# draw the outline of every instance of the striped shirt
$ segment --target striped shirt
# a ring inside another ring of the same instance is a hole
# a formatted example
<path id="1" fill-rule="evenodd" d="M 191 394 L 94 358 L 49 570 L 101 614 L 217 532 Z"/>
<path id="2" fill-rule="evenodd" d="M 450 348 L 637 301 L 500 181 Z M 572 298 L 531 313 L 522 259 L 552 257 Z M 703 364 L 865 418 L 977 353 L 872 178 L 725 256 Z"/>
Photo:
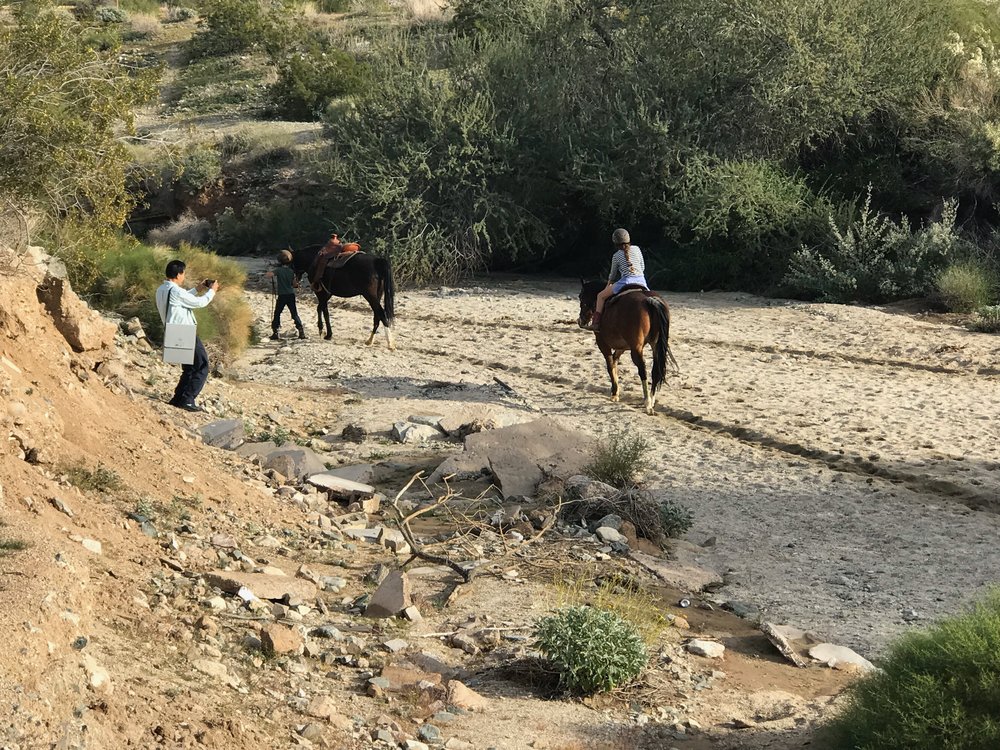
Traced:
<path id="1" fill-rule="evenodd" d="M 613 283 L 616 281 L 630 277 L 639 277 L 644 279 L 644 260 L 639 247 L 631 245 L 628 251 L 628 256 L 627 260 L 625 250 L 618 250 L 614 255 L 612 259 L 611 269 L 607 283 Z"/>

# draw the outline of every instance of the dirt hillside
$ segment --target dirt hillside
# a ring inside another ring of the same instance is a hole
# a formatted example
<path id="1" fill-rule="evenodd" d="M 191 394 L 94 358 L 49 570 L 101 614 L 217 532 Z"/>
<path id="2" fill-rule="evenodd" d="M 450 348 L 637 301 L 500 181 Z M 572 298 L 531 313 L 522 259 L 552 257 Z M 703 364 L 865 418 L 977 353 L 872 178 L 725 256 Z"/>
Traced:
<path id="1" fill-rule="evenodd" d="M 22 265 L 0 278 L 0 383 L 6 439 L 0 452 L 0 627 L 10 640 L 0 684 L 4 701 L 0 739 L 6 747 L 390 747 L 403 741 L 480 748 L 671 747 L 799 747 L 850 676 L 823 668 L 797 670 L 775 653 L 752 624 L 718 608 L 726 601 L 757 607 L 766 619 L 797 625 L 873 657 L 899 632 L 959 609 L 988 584 L 996 563 L 996 382 L 1000 356 L 993 339 L 940 322 L 876 310 L 770 301 L 739 295 L 672 296 L 674 350 L 683 371 L 661 394 L 655 416 L 645 416 L 630 366 L 623 365 L 624 403 L 608 402 L 604 370 L 590 336 L 574 327 L 576 290 L 571 283 L 495 282 L 483 287 L 404 292 L 398 301 L 397 350 L 364 346 L 371 313 L 355 299 L 335 309 L 333 342 L 316 337 L 305 292 L 300 300 L 311 338 L 261 343 L 209 382 L 203 399 L 212 413 L 195 416 L 164 405 L 177 374 L 140 342 L 109 338 L 97 319 L 84 351 L 74 351 L 40 296 L 48 271 Z M 596 555 L 597 544 L 558 536 L 514 556 L 485 544 L 488 573 L 451 605 L 440 600 L 455 583 L 431 565 L 410 573 L 423 623 L 359 621 L 357 602 L 372 593 L 371 571 L 405 560 L 358 540 L 316 510 L 317 496 L 232 452 L 205 446 L 195 430 L 214 419 L 236 419 L 263 438 L 283 434 L 320 450 L 328 466 L 371 465 L 376 488 L 391 498 L 417 469 L 429 470 L 463 446 L 452 438 L 403 445 L 389 437 L 393 424 L 421 414 L 441 416 L 485 408 L 513 423 L 549 416 L 587 437 L 626 424 L 654 445 L 645 484 L 693 509 L 696 524 L 686 537 L 705 565 L 728 573 L 723 591 L 695 596 L 689 610 L 674 606 L 680 593 L 641 578 L 668 615 L 686 617 L 694 634 L 727 643 L 726 657 L 718 662 L 684 653 L 689 633 L 670 628 L 638 693 L 604 702 L 550 699 L 539 676 L 521 672 L 531 622 L 566 596 L 551 585 L 554 572 L 578 567 L 583 575 L 637 571 L 622 557 Z M 398 637 L 411 644 L 401 652 L 427 669 L 433 656 L 488 700 L 488 711 L 451 715 L 429 688 L 380 697 L 368 683 L 397 657 L 382 644 Z M 207 584 L 204 573 L 217 568 L 286 572 L 290 581 L 317 580 L 323 591 L 314 601 L 255 609 Z M 271 624 L 306 633 L 304 645 L 276 657 L 260 647 Z M 270 300 L 253 274 L 248 294 L 265 332 Z M 497 640 L 466 654 L 449 638 L 466 631 Z M 339 438 L 348 424 L 368 432 L 360 444 Z M 314 634 L 330 626 L 344 639 L 331 646 Z"/>

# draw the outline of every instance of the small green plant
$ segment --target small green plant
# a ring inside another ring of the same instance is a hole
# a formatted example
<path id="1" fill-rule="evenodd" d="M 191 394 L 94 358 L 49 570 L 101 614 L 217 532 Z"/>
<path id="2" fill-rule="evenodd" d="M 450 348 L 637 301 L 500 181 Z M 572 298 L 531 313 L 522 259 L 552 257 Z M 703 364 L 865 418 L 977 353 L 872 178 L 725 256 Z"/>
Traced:
<path id="1" fill-rule="evenodd" d="M 135 505 L 134 513 L 148 520 L 155 520 L 157 514 L 152 500 L 146 496 L 141 496 Z"/>
<path id="2" fill-rule="evenodd" d="M 6 538 L 0 538 L 0 557 L 4 557 L 9 555 L 14 552 L 26 550 L 30 545 L 29 543 L 23 540 Z"/>
<path id="3" fill-rule="evenodd" d="M 585 605 L 614 613 L 636 628 L 649 650 L 653 650 L 665 631 L 671 627 L 670 621 L 664 616 L 663 602 L 652 590 L 627 577 L 613 574 L 596 579 L 589 575 L 560 571 L 553 582 L 557 596 L 556 603 L 558 607 L 577 606 Z"/>
<path id="4" fill-rule="evenodd" d="M 689 530 L 693 523 L 693 515 L 690 509 L 685 506 L 670 500 L 662 500 L 659 513 L 662 533 L 669 538 L 679 538 Z"/>
<path id="5" fill-rule="evenodd" d="M 995 592 L 965 615 L 948 619 L 926 631 L 910 633 L 892 646 L 879 671 L 854 684 L 850 689 L 847 708 L 826 730 L 831 747 L 876 750 L 902 748 L 909 750 L 974 750 L 1000 747 L 1000 704 L 997 700 L 1000 681 L 1000 593 Z"/>
<path id="6" fill-rule="evenodd" d="M 120 476 L 113 470 L 99 463 L 93 471 L 89 469 L 82 463 L 67 467 L 62 470 L 70 484 L 84 491 L 108 493 L 120 490 L 123 486 Z"/>
<path id="7" fill-rule="evenodd" d="M 550 616 L 541 619 L 535 624 L 534 633 L 540 652 L 554 664 L 560 674 L 560 685 L 571 692 L 587 694 L 611 690 L 640 674 L 648 659 L 643 639 L 634 627 L 612 611 L 580 606 L 565 608 Z"/>
<path id="8" fill-rule="evenodd" d="M 978 308 L 976 318 L 969 323 L 969 328 L 974 331 L 988 333 L 1000 333 L 1000 304 Z"/>
<path id="9" fill-rule="evenodd" d="M 935 282 L 938 295 L 943 305 L 951 312 L 969 313 L 989 304 L 993 301 L 996 290 L 996 279 L 992 271 L 984 264 L 971 259 L 950 265 L 941 272 Z"/>
<path id="10" fill-rule="evenodd" d="M 620 489 L 624 489 L 634 486 L 637 476 L 647 465 L 646 455 L 650 447 L 648 441 L 640 435 L 630 435 L 627 430 L 621 429 L 611 433 L 606 440 L 599 444 L 592 462 L 585 468 L 585 472 L 593 478 Z"/>

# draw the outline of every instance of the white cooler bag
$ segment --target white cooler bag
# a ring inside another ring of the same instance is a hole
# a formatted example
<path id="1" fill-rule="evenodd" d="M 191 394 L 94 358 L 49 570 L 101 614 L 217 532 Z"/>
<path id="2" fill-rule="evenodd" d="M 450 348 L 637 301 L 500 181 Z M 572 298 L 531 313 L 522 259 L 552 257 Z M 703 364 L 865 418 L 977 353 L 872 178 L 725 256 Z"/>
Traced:
<path id="1" fill-rule="evenodd" d="M 164 328 L 163 345 L 163 361 L 167 363 L 182 364 L 193 364 L 197 329 L 197 324 L 177 323 L 167 323 Z M 169 320 L 170 297 L 168 297 L 166 316 Z"/>

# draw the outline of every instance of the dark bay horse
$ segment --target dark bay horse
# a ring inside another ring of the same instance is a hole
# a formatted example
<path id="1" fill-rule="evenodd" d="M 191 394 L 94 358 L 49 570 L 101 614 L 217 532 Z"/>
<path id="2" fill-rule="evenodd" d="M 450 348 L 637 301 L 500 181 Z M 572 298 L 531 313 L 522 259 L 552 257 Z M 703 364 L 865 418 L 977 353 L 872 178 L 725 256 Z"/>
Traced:
<path id="1" fill-rule="evenodd" d="M 669 333 L 670 315 L 667 303 L 657 294 L 639 288 L 624 291 L 608 300 L 604 308 L 599 331 L 595 332 L 596 343 L 604 357 L 611 382 L 611 399 L 618 402 L 620 391 L 617 370 L 618 360 L 625 351 L 629 351 L 643 385 L 645 411 L 649 414 L 653 413 L 657 388 L 665 382 L 668 365 L 677 370 L 677 364 L 669 347 Z M 584 282 L 579 296 L 580 306 L 579 326 L 586 327 L 591 321 L 599 292 L 605 287 L 605 281 Z M 648 381 L 643 349 L 648 343 L 651 347 L 653 355 L 652 378 Z"/>
<path id="2" fill-rule="evenodd" d="M 318 289 L 314 289 L 317 296 L 317 320 L 319 332 L 323 332 L 325 322 L 325 339 L 330 340 L 332 336 L 328 303 L 332 296 L 344 298 L 362 295 L 373 311 L 373 329 L 365 345 L 371 346 L 380 324 L 384 326 L 389 349 L 395 349 L 392 331 L 394 316 L 394 283 L 389 259 L 358 252 L 340 268 L 334 268 L 335 263 L 331 261 L 326 267 Z M 310 276 L 321 246 L 317 245 L 304 248 L 293 253 L 293 269 L 297 279 L 304 273 Z"/>

